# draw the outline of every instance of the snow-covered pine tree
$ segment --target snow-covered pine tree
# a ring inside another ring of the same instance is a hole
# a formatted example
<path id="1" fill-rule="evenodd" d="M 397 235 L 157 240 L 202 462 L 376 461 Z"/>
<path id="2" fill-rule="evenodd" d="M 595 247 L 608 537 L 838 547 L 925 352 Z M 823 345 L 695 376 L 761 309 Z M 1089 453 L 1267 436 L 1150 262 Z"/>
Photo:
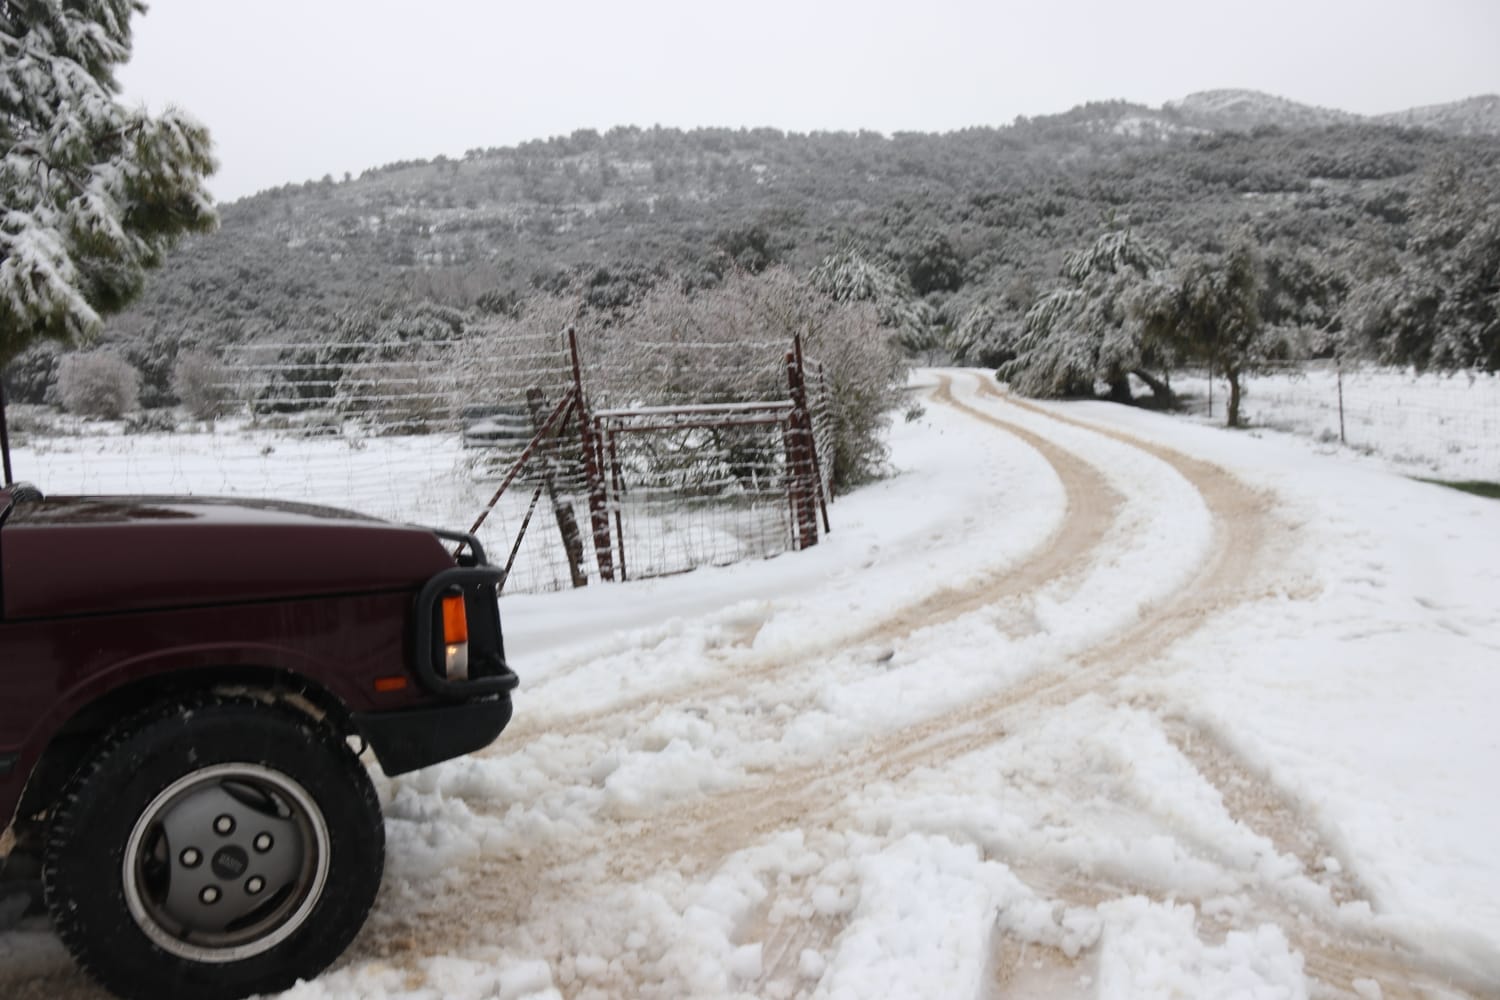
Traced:
<path id="1" fill-rule="evenodd" d="M 119 103 L 115 71 L 130 55 L 130 18 L 146 10 L 140 0 L 0 0 L 0 367 L 39 338 L 73 342 L 98 330 L 102 316 L 121 308 L 140 292 L 145 276 L 183 232 L 210 230 L 217 220 L 202 179 L 215 169 L 206 129 L 173 108 L 156 117 Z"/>
<path id="2" fill-rule="evenodd" d="M 1088 247 L 1066 255 L 1063 269 L 1064 285 L 1041 297 L 1025 316 L 1023 332 L 1014 345 L 1016 357 L 999 371 L 1015 390 L 1031 396 L 1090 395 L 1097 381 L 1108 384 L 1112 398 L 1130 399 L 1129 373 L 1141 374 L 1156 391 L 1165 391 L 1165 386 L 1145 369 L 1153 362 L 1152 350 L 1135 306 L 1135 300 L 1147 290 L 1166 261 L 1164 250 L 1128 229 L 1110 229 Z"/>
<path id="3" fill-rule="evenodd" d="M 809 284 L 838 303 L 870 303 L 876 310 L 880 326 L 892 331 L 902 347 L 912 354 L 936 346 L 933 337 L 933 318 L 925 303 L 920 300 L 905 280 L 871 260 L 855 246 L 846 244 L 824 258 L 809 274 Z"/>

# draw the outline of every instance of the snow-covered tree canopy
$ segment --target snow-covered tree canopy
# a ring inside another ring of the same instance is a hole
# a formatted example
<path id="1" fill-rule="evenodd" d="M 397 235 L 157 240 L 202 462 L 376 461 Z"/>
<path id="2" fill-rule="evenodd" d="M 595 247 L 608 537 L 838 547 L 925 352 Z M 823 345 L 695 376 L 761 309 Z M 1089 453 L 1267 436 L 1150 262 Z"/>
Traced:
<path id="1" fill-rule="evenodd" d="M 1156 361 L 1134 305 L 1137 298 L 1148 291 L 1167 259 L 1164 250 L 1129 229 L 1110 229 L 1087 248 L 1067 253 L 1062 271 L 1066 284 L 1041 297 L 1026 314 L 1023 331 L 1015 346 L 1016 358 L 1004 367 L 1003 374 L 1018 392 L 1044 396 L 1090 394 L 1096 381 L 1108 382 L 1115 397 L 1129 399 L 1128 373 L 1141 373 Z"/>
<path id="2" fill-rule="evenodd" d="M 1451 160 L 1431 171 L 1415 199 L 1410 241 L 1387 266 L 1370 277 L 1351 299 L 1347 311 L 1355 329 L 1389 361 L 1444 371 L 1476 366 L 1490 372 L 1500 370 L 1500 189 L 1500 170 L 1466 169 Z"/>
<path id="3" fill-rule="evenodd" d="M 0 365 L 41 337 L 71 342 L 98 329 L 101 316 L 121 308 L 141 290 L 146 270 L 156 265 L 181 233 L 212 229 L 217 219 L 202 179 L 215 169 L 205 128 L 172 108 L 158 117 L 119 104 L 114 69 L 130 57 L 130 17 L 147 9 L 139 0 L 0 0 Z"/>
<path id="4" fill-rule="evenodd" d="M 910 351 L 926 349 L 932 325 L 928 311 L 904 280 L 871 260 L 853 245 L 845 245 L 826 257 L 812 269 L 808 279 L 812 287 L 840 303 L 869 302 L 875 307 L 881 326 L 894 331 L 900 343 Z"/>

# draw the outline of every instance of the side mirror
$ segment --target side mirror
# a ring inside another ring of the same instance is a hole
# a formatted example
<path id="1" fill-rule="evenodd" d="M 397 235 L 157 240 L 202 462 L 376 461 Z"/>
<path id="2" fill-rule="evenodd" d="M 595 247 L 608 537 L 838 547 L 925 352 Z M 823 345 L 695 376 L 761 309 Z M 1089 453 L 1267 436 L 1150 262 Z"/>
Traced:
<path id="1" fill-rule="evenodd" d="M 8 485 L 7 490 L 13 503 L 39 501 L 44 499 L 44 494 L 33 484 L 25 482 L 19 482 Z"/>
<path id="2" fill-rule="evenodd" d="M 5 524 L 17 503 L 37 501 L 44 499 L 42 492 L 33 485 L 28 483 L 13 483 L 0 488 L 0 525 Z"/>

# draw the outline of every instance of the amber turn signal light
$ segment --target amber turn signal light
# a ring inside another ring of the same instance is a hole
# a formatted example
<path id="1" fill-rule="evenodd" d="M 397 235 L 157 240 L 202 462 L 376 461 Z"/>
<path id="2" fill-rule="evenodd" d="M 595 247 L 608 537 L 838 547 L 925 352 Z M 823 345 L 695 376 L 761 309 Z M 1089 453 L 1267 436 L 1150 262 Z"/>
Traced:
<path id="1" fill-rule="evenodd" d="M 463 595 L 453 595 L 442 598 L 442 613 L 445 644 L 450 645 L 462 644 L 468 642 L 467 614 Z"/>

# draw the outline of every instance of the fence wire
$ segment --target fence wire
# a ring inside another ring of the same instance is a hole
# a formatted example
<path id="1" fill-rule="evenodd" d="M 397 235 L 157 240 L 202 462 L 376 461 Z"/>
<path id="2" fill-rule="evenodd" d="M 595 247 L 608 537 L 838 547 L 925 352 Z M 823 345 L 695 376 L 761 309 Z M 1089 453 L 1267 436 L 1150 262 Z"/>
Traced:
<path id="1" fill-rule="evenodd" d="M 616 519 L 620 561 L 625 575 L 638 577 L 682 572 L 702 565 L 721 565 L 785 552 L 796 546 L 790 500 L 787 439 L 791 408 L 783 401 L 772 406 L 738 409 L 729 403 L 712 412 L 650 409 L 606 412 L 600 416 L 601 440 L 607 468 L 609 511 Z"/>
<path id="2" fill-rule="evenodd" d="M 1456 480 L 1500 481 L 1500 375 L 1479 372 L 1425 373 L 1366 365 L 1315 363 L 1247 380 L 1241 414 L 1246 423 L 1308 436 L 1329 447 L 1343 447 L 1384 457 L 1410 469 L 1413 474 Z M 1173 379 L 1174 388 L 1191 393 L 1196 408 L 1207 411 L 1208 382 L 1201 376 Z M 1223 380 L 1215 380 L 1213 387 L 1213 414 L 1222 420 L 1227 393 Z"/>
<path id="3" fill-rule="evenodd" d="M 639 578 L 775 555 L 801 545 L 793 490 L 815 488 L 795 478 L 787 454 L 807 435 L 792 423 L 787 342 L 746 337 L 743 330 L 692 330 L 646 339 L 597 328 L 579 334 L 576 359 L 565 333 L 522 331 L 515 322 L 499 321 L 459 339 L 414 343 L 371 341 L 266 343 L 238 349 L 227 358 L 227 392 L 247 404 L 252 432 L 282 435 L 303 458 L 301 473 L 275 477 L 283 495 L 340 494 L 335 502 L 397 519 L 465 527 L 481 509 L 487 511 L 478 533 L 494 561 L 512 564 L 506 592 L 552 591 L 610 574 Z M 358 477 L 307 468 L 340 447 L 384 453 L 405 441 L 431 441 L 417 482 L 406 469 L 364 461 Z M 576 407 L 532 448 L 539 429 L 581 382 L 589 412 L 615 414 L 585 428 Z M 829 442 L 829 393 L 808 368 L 807 395 L 819 445 Z M 595 433 L 592 456 L 607 485 L 603 496 L 590 497 L 586 440 Z M 774 419 L 751 405 L 773 403 Z"/>

